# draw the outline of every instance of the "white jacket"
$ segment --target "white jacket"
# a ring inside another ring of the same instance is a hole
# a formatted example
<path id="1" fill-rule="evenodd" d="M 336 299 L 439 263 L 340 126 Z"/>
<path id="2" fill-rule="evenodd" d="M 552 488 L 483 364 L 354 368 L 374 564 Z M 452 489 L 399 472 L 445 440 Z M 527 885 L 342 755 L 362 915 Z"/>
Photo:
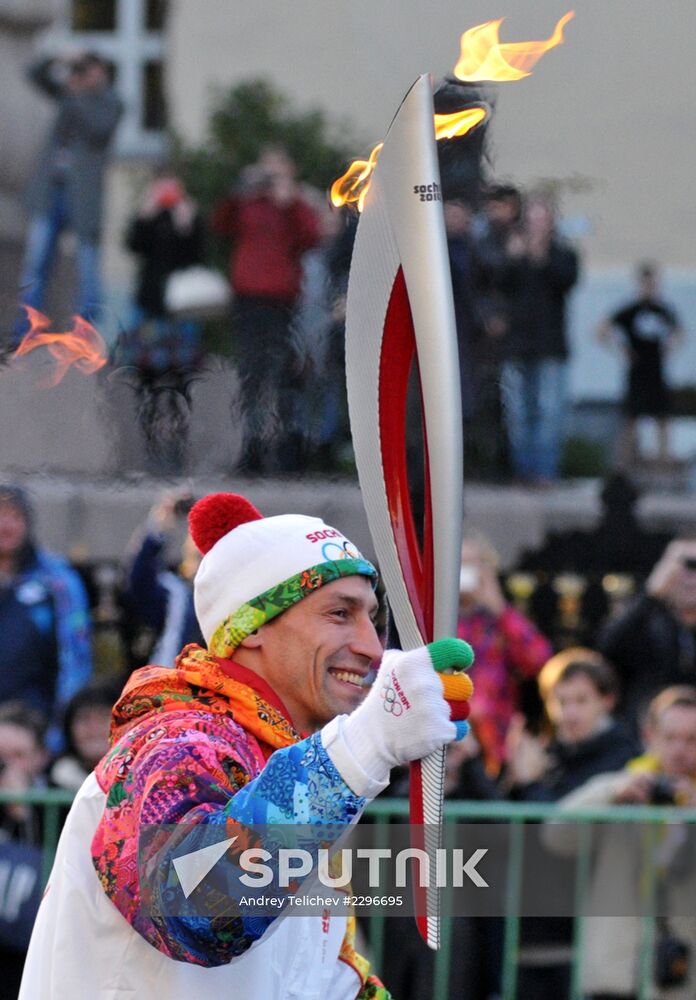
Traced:
<path id="1" fill-rule="evenodd" d="M 51 876 L 35 923 L 18 1000 L 128 1000 L 252 1000 L 354 1000 L 361 988 L 357 973 L 338 957 L 347 923 L 343 913 L 332 913 L 328 921 L 321 917 L 285 916 L 275 920 L 268 932 L 245 953 L 225 966 L 210 968 L 175 961 L 156 950 L 133 929 L 103 891 L 91 860 L 90 846 L 105 805 L 105 796 L 92 773 L 79 791 L 65 823 Z"/>

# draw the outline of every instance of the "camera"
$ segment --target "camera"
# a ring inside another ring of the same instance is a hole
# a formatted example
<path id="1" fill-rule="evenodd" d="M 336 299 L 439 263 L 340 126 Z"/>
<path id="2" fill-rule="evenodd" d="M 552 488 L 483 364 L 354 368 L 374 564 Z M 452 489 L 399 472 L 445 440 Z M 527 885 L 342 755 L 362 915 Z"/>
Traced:
<path id="1" fill-rule="evenodd" d="M 656 985 L 662 988 L 669 988 L 683 985 L 688 979 L 691 955 L 691 949 L 688 943 L 675 936 L 668 927 L 663 929 L 662 934 L 657 944 L 655 956 L 655 977 Z"/>
<path id="2" fill-rule="evenodd" d="M 683 564 L 686 569 L 692 572 L 696 572 L 696 557 L 685 557 L 683 560 Z"/>
<path id="3" fill-rule="evenodd" d="M 676 801 L 674 784 L 669 778 L 663 775 L 658 775 L 655 779 L 653 785 L 650 798 L 650 803 L 654 805 L 674 805 Z"/>
<path id="4" fill-rule="evenodd" d="M 180 517 L 187 517 L 196 501 L 194 497 L 190 495 L 177 499 L 173 508 L 175 516 Z"/>
<path id="5" fill-rule="evenodd" d="M 254 164 L 244 167 L 240 173 L 237 188 L 240 193 L 245 194 L 251 194 L 261 191 L 266 190 L 271 186 L 273 179 L 272 175 L 259 164 Z"/>

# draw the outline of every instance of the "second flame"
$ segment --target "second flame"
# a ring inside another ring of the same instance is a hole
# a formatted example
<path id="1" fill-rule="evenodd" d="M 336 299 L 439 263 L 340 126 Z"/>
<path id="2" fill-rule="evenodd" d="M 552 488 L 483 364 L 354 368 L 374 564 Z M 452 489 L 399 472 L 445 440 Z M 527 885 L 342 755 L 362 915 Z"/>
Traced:
<path id="1" fill-rule="evenodd" d="M 73 365 L 84 373 L 91 374 L 104 366 L 107 362 L 107 347 L 100 333 L 86 320 L 79 316 L 73 317 L 73 328 L 65 332 L 51 332 L 52 322 L 49 317 L 29 306 L 24 307 L 30 324 L 30 329 L 22 338 L 17 348 L 12 356 L 13 360 L 26 355 L 40 347 L 46 347 L 55 362 L 53 373 L 46 384 L 50 387 L 54 387 L 61 381 L 69 368 Z"/>

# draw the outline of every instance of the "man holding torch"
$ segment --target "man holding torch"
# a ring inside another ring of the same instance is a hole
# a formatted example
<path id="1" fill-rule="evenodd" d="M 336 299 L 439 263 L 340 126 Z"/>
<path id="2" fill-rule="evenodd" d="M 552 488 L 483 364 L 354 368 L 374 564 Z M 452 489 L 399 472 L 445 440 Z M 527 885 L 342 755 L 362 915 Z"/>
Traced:
<path id="1" fill-rule="evenodd" d="M 369 198 L 366 186 L 356 199 L 365 210 L 356 240 L 348 298 L 348 387 L 359 472 L 368 516 L 402 641 L 411 648 L 383 652 L 374 625 L 376 571 L 340 532 L 317 519 L 292 515 L 264 518 L 242 497 L 219 495 L 200 500 L 191 513 L 191 533 L 204 556 L 195 581 L 196 609 L 207 648 L 186 646 L 173 669 L 150 667 L 135 672 L 114 709 L 111 750 L 84 784 L 68 817 L 29 951 L 20 1000 L 38 997 L 69 1000 L 79 991 L 98 1000 L 132 996 L 187 1000 L 208 994 L 323 1000 L 389 996 L 354 950 L 346 912 L 290 917 L 284 912 L 251 917 L 219 905 L 197 912 L 185 904 L 213 866 L 182 880 L 182 860 L 191 872 L 208 848 L 193 851 L 197 830 L 217 827 L 229 837 L 215 860 L 232 870 L 230 830 L 240 824 L 304 824 L 315 853 L 322 843 L 321 825 L 349 825 L 387 784 L 391 767 L 413 761 L 413 820 L 437 827 L 442 811 L 443 747 L 465 734 L 472 684 L 463 672 L 474 659 L 469 645 L 450 636 L 456 623 L 461 517 L 461 431 L 451 297 L 434 134 L 457 135 L 462 116 L 434 115 L 431 82 L 422 76 L 407 95 L 384 144 L 348 176 L 347 188 L 361 185 L 380 157 Z M 418 359 L 424 408 L 427 482 L 424 547 L 419 553 L 408 496 L 404 440 L 404 417 L 408 375 L 415 355 Z M 439 945 L 438 898 L 429 891 L 417 912 L 420 930 L 432 948 Z M 155 826 L 155 851 L 143 859 L 138 852 L 142 834 Z M 465 110 L 466 129 L 486 119 L 484 101 Z M 498 48 L 496 22 L 472 30 Z M 425 831 L 425 848 L 431 855 L 439 840 Z M 559 43 L 565 16 L 547 46 Z"/>
<path id="2" fill-rule="evenodd" d="M 465 734 L 471 683 L 463 672 L 441 681 L 438 671 L 467 669 L 473 656 L 465 642 L 450 638 L 408 651 L 383 651 L 375 627 L 377 571 L 339 531 L 317 518 L 291 514 L 265 518 L 242 496 L 217 493 L 198 502 L 190 514 L 191 533 L 203 556 L 195 582 L 195 606 L 207 647 L 186 646 L 173 668 L 145 667 L 133 673 L 112 713 L 111 749 L 82 787 L 67 819 L 29 950 L 20 998 L 72 998 L 79 990 L 93 1000 L 131 996 L 188 1000 L 209 994 L 329 1000 L 390 996 L 353 948 L 351 920 L 339 911 L 315 916 L 289 916 L 286 911 L 259 916 L 211 907 L 187 908 L 188 889 L 175 862 L 191 851 L 201 827 L 216 827 L 224 837 L 234 824 L 299 824 L 315 830 L 318 849 L 326 824 L 347 827 L 388 783 L 391 768 L 428 754 Z M 157 853 L 143 860 L 141 837 L 156 827 Z M 219 864 L 236 864 L 222 851 Z"/>

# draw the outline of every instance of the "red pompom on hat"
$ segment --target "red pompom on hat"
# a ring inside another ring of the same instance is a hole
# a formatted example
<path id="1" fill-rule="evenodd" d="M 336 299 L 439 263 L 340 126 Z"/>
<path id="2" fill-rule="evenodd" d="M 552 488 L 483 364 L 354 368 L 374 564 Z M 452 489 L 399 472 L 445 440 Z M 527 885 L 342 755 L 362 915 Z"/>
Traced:
<path id="1" fill-rule="evenodd" d="M 204 497 L 193 506 L 189 514 L 189 528 L 193 541 L 202 555 L 206 555 L 219 540 L 241 524 L 263 519 L 263 515 L 258 510 L 249 500 L 240 495 L 229 493 L 216 493 Z"/>

